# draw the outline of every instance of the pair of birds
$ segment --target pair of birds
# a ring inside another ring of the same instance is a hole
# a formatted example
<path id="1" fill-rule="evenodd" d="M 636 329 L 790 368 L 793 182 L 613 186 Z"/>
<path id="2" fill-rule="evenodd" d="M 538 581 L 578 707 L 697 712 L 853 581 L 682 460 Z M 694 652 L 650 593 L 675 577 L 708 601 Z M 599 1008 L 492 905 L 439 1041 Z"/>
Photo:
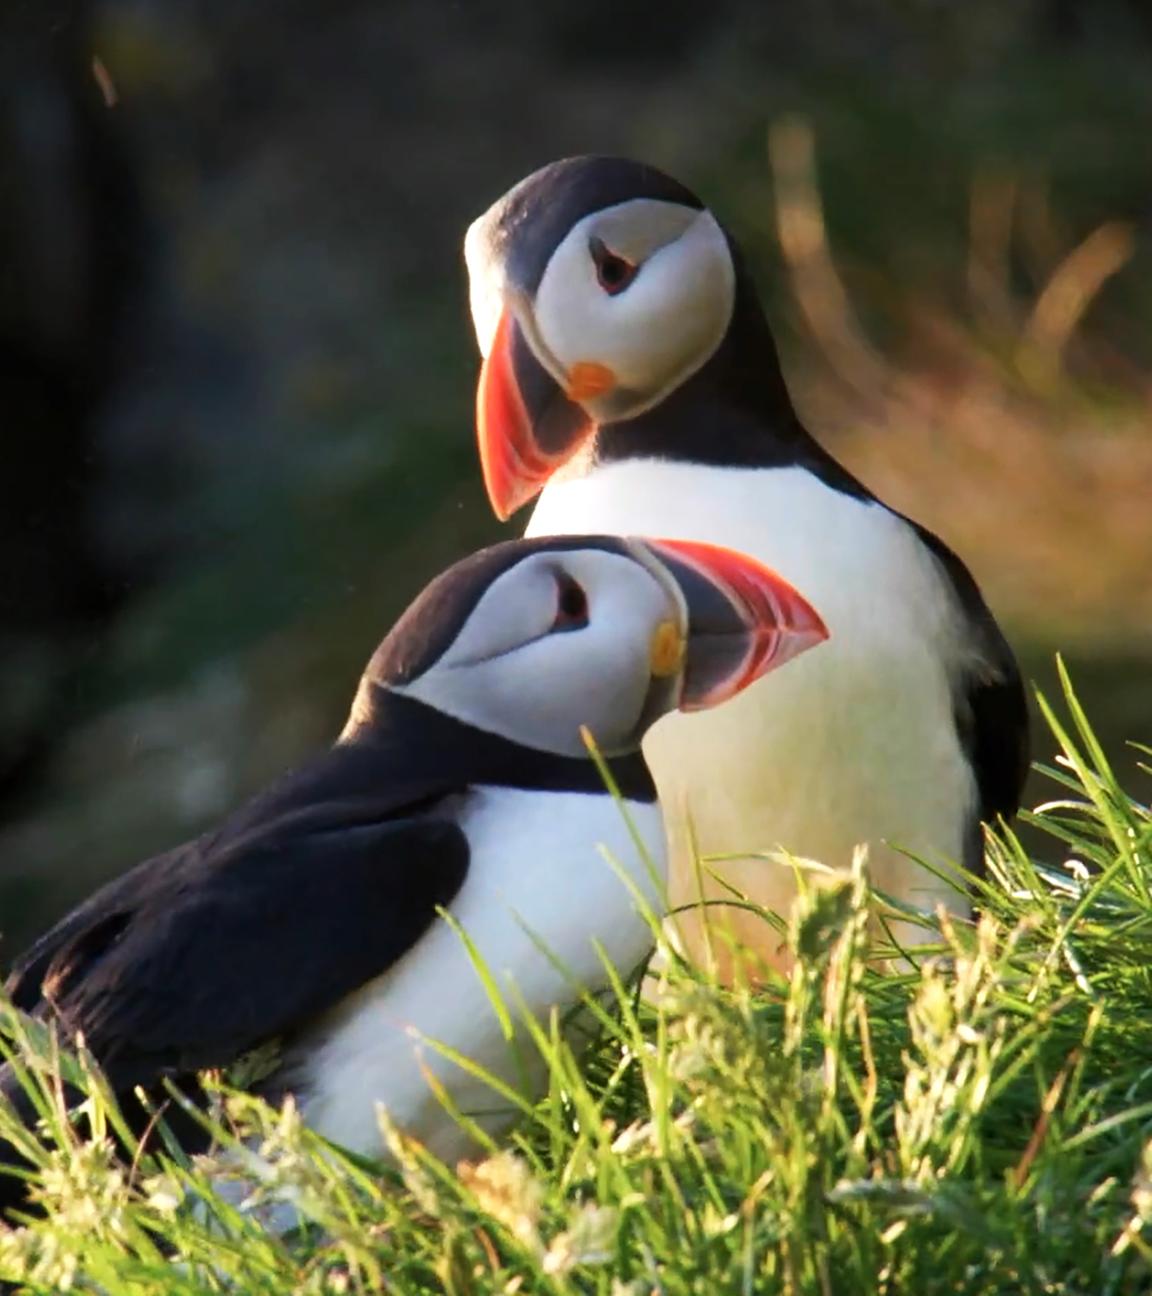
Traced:
<path id="1" fill-rule="evenodd" d="M 1026 705 L 1014 659 L 966 568 L 938 539 L 880 503 L 810 438 L 793 411 L 756 293 L 731 238 L 692 192 L 652 168 L 622 159 L 587 157 L 555 162 L 514 187 L 469 229 L 465 247 L 474 322 L 484 359 L 476 406 L 481 458 L 490 500 L 502 519 L 543 490 L 525 539 L 494 546 L 450 568 L 415 601 L 371 659 L 340 741 L 200 839 L 137 867 L 66 917 L 19 960 L 7 984 L 16 1006 L 83 1037 L 121 1094 L 226 1065 L 269 1041 L 280 1041 L 280 1063 L 262 1087 L 271 1098 L 292 1091 L 315 1129 L 362 1155 L 381 1154 L 375 1104 L 445 1158 L 468 1147 L 427 1084 L 423 1068 L 434 1071 L 462 1109 L 491 1107 L 491 1094 L 418 1036 L 441 1041 L 504 1078 L 522 1080 L 464 942 L 438 911 L 446 907 L 498 982 L 538 1016 L 604 982 L 600 949 L 620 970 L 639 965 L 651 942 L 641 903 L 661 891 L 580 742 L 584 724 L 605 753 L 651 862 L 670 865 L 672 902 L 718 894 L 695 867 L 695 850 L 725 854 L 777 845 L 842 867 L 858 842 L 869 842 L 878 885 L 921 907 L 958 897 L 899 851 L 978 864 L 982 822 L 1015 812 L 1027 761 Z M 724 864 L 730 882 L 764 904 L 785 908 L 793 881 L 788 870 L 752 859 Z M 720 909 L 724 935 L 763 944 L 771 929 Z M 708 940 L 699 916 L 680 925 L 689 952 L 732 947 Z M 759 677 L 828 638 L 777 681 Z M 19 1200 L 20 1181 L 0 1175 L 0 1204 Z"/>

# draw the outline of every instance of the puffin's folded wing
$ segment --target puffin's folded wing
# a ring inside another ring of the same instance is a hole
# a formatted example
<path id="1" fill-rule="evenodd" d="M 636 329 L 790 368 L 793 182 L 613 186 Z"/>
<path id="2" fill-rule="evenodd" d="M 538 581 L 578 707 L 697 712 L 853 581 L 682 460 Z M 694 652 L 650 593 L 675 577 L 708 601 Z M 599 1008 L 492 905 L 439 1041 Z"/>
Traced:
<path id="1" fill-rule="evenodd" d="M 86 906 L 87 920 L 80 928 L 70 919 L 61 924 L 65 937 L 39 975 L 37 1015 L 58 1020 L 70 1037 L 80 1032 L 116 1089 L 152 1084 L 162 1075 L 182 1075 L 206 1067 L 227 1066 L 251 1048 L 302 1026 L 390 967 L 411 948 L 458 891 L 468 868 L 468 846 L 463 832 L 451 821 L 425 817 L 365 819 L 363 804 L 356 815 L 320 814 L 275 822 L 263 830 L 192 844 L 137 870 L 102 894 L 105 903 Z M 11 982 L 25 1004 L 32 998 L 28 975 L 46 961 L 35 949 Z"/>
<path id="2" fill-rule="evenodd" d="M 997 818 L 1011 819 L 1019 808 L 1030 763 L 1030 728 L 1025 688 L 1016 659 L 967 567 L 951 549 L 924 527 L 910 523 L 938 561 L 965 616 L 974 645 L 976 664 L 957 684 L 956 709 L 957 726 L 974 771 L 978 787 L 980 821 L 994 823 Z M 982 846 L 978 833 L 974 838 L 972 864 L 982 871 Z"/>
<path id="3" fill-rule="evenodd" d="M 1015 660 L 998 629 L 993 625 L 988 628 L 992 663 L 986 675 L 970 680 L 966 697 L 970 719 L 967 743 L 980 790 L 982 822 L 994 823 L 998 816 L 1010 821 L 1019 809 L 1030 764 L 1030 732 L 1025 688 Z"/>

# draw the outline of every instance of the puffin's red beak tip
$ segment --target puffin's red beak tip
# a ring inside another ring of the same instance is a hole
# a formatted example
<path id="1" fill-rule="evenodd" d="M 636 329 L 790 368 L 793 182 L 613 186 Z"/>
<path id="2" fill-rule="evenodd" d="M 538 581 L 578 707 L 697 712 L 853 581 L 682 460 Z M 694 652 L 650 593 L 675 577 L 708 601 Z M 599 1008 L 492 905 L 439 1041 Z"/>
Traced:
<path id="1" fill-rule="evenodd" d="M 726 701 L 771 671 L 827 639 L 830 633 L 816 609 L 785 579 L 751 556 L 707 543 L 661 539 L 652 543 L 675 565 L 681 564 L 710 585 L 714 595 L 700 600 L 699 612 L 694 617 L 693 600 L 689 597 L 689 646 L 688 667 L 681 709 L 697 711 Z"/>
<path id="2" fill-rule="evenodd" d="M 512 346 L 515 317 L 506 307 L 502 312 L 482 367 L 477 390 L 476 421 L 479 452 L 486 489 L 492 508 L 499 520 L 504 521 L 539 488 L 530 483 L 531 474 L 526 465 L 532 445 L 532 429 L 514 372 Z"/>
<path id="3" fill-rule="evenodd" d="M 561 389 L 527 344 L 515 311 L 507 304 L 501 313 L 478 381 L 476 417 L 479 449 L 486 489 L 494 512 L 502 522 L 536 496 L 556 470 L 575 453 L 593 426 L 580 401 L 597 382 L 602 390 L 609 370 L 589 364 L 577 368 L 575 389 L 571 392 Z"/>

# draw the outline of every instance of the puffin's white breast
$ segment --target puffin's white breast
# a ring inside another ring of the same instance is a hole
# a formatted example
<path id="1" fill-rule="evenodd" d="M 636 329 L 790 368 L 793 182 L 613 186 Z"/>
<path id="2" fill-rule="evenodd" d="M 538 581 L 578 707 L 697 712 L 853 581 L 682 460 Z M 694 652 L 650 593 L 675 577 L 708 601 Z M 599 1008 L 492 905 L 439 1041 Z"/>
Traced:
<path id="1" fill-rule="evenodd" d="M 801 468 L 752 469 L 634 460 L 599 467 L 586 476 L 547 486 L 527 530 L 528 535 L 600 532 L 702 540 L 748 552 L 779 572 L 814 604 L 830 630 L 830 640 L 714 711 L 666 717 L 651 732 L 644 749 L 657 783 L 672 845 L 670 895 L 673 903 L 689 903 L 700 894 L 685 827 L 688 816 L 703 855 L 782 847 L 834 867 L 847 867 L 855 843 L 869 842 L 875 884 L 923 908 L 940 899 L 962 909 L 963 901 L 947 886 L 879 843 L 884 840 L 932 859 L 960 860 L 977 793 L 972 772 L 957 740 L 950 679 L 969 654 L 960 610 L 937 562 L 907 523 L 880 505 L 835 491 Z M 770 908 L 786 912 L 794 889 L 790 871 L 760 860 L 722 866 L 728 880 Z M 764 946 L 765 923 L 734 922 L 740 939 Z M 700 937 L 688 923 L 684 938 L 693 947 Z"/>
<path id="2" fill-rule="evenodd" d="M 513 1019 L 525 1011 L 544 1021 L 554 1005 L 562 1010 L 578 999 L 577 985 L 596 991 L 608 984 L 598 946 L 624 977 L 637 968 L 652 944 L 652 933 L 631 892 L 627 878 L 657 914 L 664 910 L 664 832 L 656 805 L 626 802 L 631 820 L 647 847 L 647 862 L 638 853 L 619 808 L 609 796 L 483 787 L 470 794 L 458 819 L 472 847 L 468 875 L 449 909 L 501 991 Z M 491 1131 L 509 1123 L 508 1103 L 418 1037 L 439 1041 L 521 1090 L 531 1093 L 543 1072 L 533 1045 L 522 1037 L 511 1047 L 504 1038 L 492 1002 L 462 940 L 441 917 L 422 939 L 393 968 L 349 999 L 305 1045 L 307 1059 L 297 1077 L 304 1119 L 326 1137 L 364 1155 L 382 1155 L 376 1108 L 381 1103 L 398 1126 L 421 1139 L 438 1155 L 450 1159 L 468 1151 L 467 1140 L 443 1110 L 422 1073 L 426 1069 L 451 1091 L 455 1103 Z"/>

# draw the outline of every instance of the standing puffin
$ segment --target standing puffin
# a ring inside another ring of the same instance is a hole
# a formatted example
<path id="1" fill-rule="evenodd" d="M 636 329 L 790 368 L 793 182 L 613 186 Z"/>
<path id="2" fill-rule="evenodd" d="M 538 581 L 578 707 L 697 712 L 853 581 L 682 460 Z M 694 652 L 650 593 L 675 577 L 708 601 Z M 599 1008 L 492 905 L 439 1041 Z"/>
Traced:
<path id="1" fill-rule="evenodd" d="M 907 857 L 982 867 L 982 824 L 1017 810 L 1028 759 L 1026 700 L 1016 662 L 967 568 L 936 536 L 881 503 L 810 436 L 793 409 L 754 284 L 732 239 L 692 191 L 650 166 L 611 157 L 577 157 L 550 164 L 519 183 L 470 226 L 465 245 L 474 324 L 483 358 L 477 401 L 479 446 L 490 503 L 502 520 L 542 491 L 526 534 L 653 533 L 728 545 L 764 560 L 813 600 L 832 634 L 829 647 L 711 714 L 671 718 L 644 743 L 671 832 L 671 901 L 681 905 L 732 894 L 696 867 L 695 853 L 724 856 L 779 846 L 837 869 L 847 866 L 856 843 L 868 843 L 874 883 L 917 909 L 969 907 L 953 886 Z M 736 939 L 770 963 L 781 961 L 775 932 L 743 911 L 711 907 L 731 939 L 704 942 L 702 908 L 680 922 L 681 937 L 697 958 L 713 952 L 724 970 Z M 730 885 L 770 909 L 786 911 L 795 887 L 791 869 L 747 857 L 718 865 Z M 921 925 L 900 923 L 895 931 L 906 943 L 926 939 Z"/>
<path id="2" fill-rule="evenodd" d="M 192 1088 L 199 1069 L 228 1067 L 255 1049 L 278 1048 L 278 1063 L 260 1089 L 271 1098 L 294 1092 L 305 1120 L 327 1138 L 363 1155 L 382 1155 L 376 1105 L 442 1157 L 458 1156 L 468 1144 L 427 1083 L 427 1070 L 490 1130 L 507 1123 L 486 1086 L 415 1035 L 441 1042 L 515 1086 L 537 1066 L 522 1073 L 457 925 L 509 1000 L 540 1019 L 607 983 L 603 956 L 626 975 L 644 959 L 652 933 L 632 890 L 659 907 L 665 844 L 655 790 L 639 748 L 644 733 L 665 711 L 713 706 L 827 636 L 819 617 L 793 589 L 753 559 L 704 545 L 604 537 L 514 541 L 474 554 L 432 581 L 375 652 L 361 681 L 347 726 L 334 747 L 263 793 L 211 833 L 144 863 L 96 893 L 37 942 L 15 967 L 6 987 L 16 1006 L 85 1041 L 116 1093 L 129 1098 L 137 1085 L 161 1098 L 165 1076 Z M 581 739 L 587 726 L 608 761 L 648 855 L 643 858 Z M 0 1206 L 21 1200 L 23 1181 L 0 1173 Z M 0 1092 L 21 1103 L 16 1077 L 0 1069 Z"/>

